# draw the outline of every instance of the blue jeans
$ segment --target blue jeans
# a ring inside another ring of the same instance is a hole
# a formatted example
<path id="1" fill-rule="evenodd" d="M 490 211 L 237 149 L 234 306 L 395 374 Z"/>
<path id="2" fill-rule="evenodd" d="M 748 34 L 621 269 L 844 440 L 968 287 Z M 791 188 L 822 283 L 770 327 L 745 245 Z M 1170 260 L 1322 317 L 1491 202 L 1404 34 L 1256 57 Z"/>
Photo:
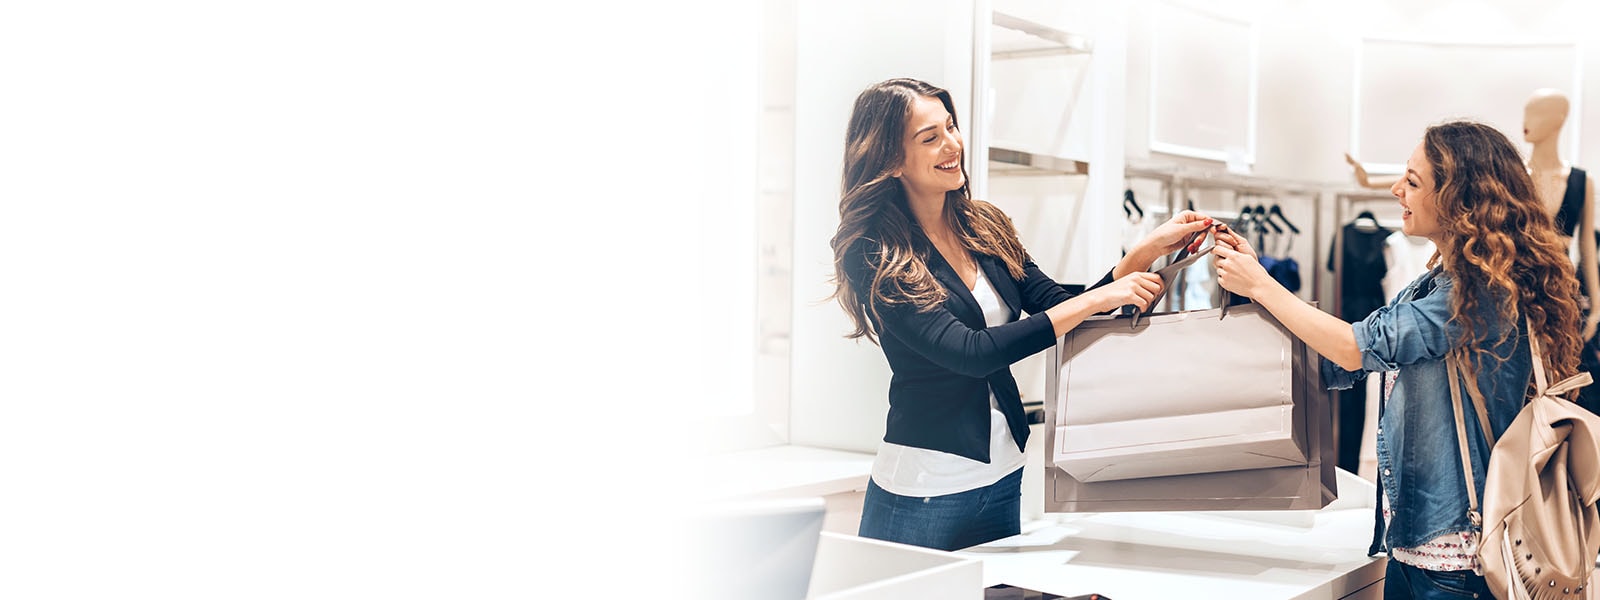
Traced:
<path id="1" fill-rule="evenodd" d="M 1470 599 L 1491 600 L 1494 596 L 1490 594 L 1485 578 L 1470 571 L 1432 571 L 1405 564 L 1390 558 L 1386 568 L 1383 599 L 1388 600 L 1399 600 Z"/>
<path id="2" fill-rule="evenodd" d="M 992 485 L 963 492 L 935 497 L 910 497 L 897 495 L 887 491 L 870 481 L 865 497 L 859 536 L 949 551 L 986 543 L 1020 533 L 1021 514 L 1020 509 L 1022 469 L 1018 469 Z"/>

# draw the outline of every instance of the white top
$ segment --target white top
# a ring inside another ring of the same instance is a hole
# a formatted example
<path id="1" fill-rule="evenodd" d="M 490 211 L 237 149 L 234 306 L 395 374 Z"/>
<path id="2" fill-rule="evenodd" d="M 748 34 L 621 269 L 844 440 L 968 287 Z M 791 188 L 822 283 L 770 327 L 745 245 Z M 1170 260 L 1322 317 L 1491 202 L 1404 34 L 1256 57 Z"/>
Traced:
<path id="1" fill-rule="evenodd" d="M 1409 236 L 1399 230 L 1386 237 L 1384 251 L 1387 266 L 1387 270 L 1382 282 L 1382 286 L 1387 300 L 1393 300 L 1396 295 L 1414 280 L 1428 270 L 1426 264 L 1435 251 L 1435 245 L 1429 239 Z"/>
<path id="2" fill-rule="evenodd" d="M 882 442 L 874 460 L 871 476 L 872 481 L 885 490 L 901 496 L 926 497 L 954 494 L 991 485 L 1024 465 L 1025 456 L 1018 448 L 1004 415 L 999 410 L 992 390 L 990 396 L 991 433 L 990 438 L 990 464 L 984 463 L 949 453 Z M 994 327 L 1008 322 L 1009 312 L 980 268 L 975 287 L 971 292 L 982 310 L 987 327 Z"/>

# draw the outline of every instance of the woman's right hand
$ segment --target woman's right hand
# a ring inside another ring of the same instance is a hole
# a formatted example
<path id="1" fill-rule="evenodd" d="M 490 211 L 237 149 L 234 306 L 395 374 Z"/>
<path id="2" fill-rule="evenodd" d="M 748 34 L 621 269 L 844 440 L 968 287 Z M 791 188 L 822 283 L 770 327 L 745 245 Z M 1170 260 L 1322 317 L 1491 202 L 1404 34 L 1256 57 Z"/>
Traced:
<path id="1" fill-rule="evenodd" d="M 1162 288 L 1162 281 L 1156 273 L 1140 271 L 1129 274 L 1087 293 L 1093 295 L 1094 312 L 1106 312 L 1119 309 L 1126 305 L 1133 305 L 1141 311 L 1146 310 L 1160 293 Z"/>
<path id="2" fill-rule="evenodd" d="M 1232 293 L 1255 299 L 1261 293 L 1276 283 L 1261 264 L 1255 252 L 1244 237 L 1229 233 L 1219 233 L 1214 251 L 1217 282 L 1222 288 Z"/>

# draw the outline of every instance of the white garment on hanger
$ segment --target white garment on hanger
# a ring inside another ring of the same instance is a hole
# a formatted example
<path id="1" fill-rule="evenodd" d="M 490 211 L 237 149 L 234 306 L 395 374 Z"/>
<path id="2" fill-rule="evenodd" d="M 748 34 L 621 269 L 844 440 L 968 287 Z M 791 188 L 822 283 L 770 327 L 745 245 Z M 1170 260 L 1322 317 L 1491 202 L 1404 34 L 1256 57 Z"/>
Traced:
<path id="1" fill-rule="evenodd" d="M 1435 246 L 1432 241 L 1422 238 L 1409 236 L 1400 231 L 1395 231 L 1385 239 L 1384 257 L 1388 266 L 1382 285 L 1386 300 L 1391 300 L 1410 283 L 1427 271 L 1426 263 L 1435 252 Z"/>

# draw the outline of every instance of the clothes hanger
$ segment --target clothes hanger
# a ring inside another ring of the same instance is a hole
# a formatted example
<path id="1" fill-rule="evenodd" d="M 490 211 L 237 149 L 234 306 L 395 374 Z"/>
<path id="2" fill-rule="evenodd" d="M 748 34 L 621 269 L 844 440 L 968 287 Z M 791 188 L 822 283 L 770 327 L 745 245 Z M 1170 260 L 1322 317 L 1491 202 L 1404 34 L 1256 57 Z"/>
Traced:
<path id="1" fill-rule="evenodd" d="M 1238 215 L 1231 224 L 1232 227 L 1242 233 L 1248 233 L 1253 224 L 1254 218 L 1254 213 L 1252 207 L 1247 205 L 1240 206 Z"/>
<path id="2" fill-rule="evenodd" d="M 1351 224 L 1361 231 L 1370 232 L 1378 231 L 1381 228 L 1374 214 L 1369 210 L 1363 210 L 1352 220 Z"/>
<path id="3" fill-rule="evenodd" d="M 1141 219 L 1145 216 L 1143 210 L 1135 200 L 1134 193 L 1131 189 L 1126 189 L 1123 196 L 1123 208 L 1126 215 L 1129 219 L 1133 219 L 1136 212 L 1138 217 Z"/>
<path id="4" fill-rule="evenodd" d="M 1290 231 L 1295 234 L 1299 234 L 1300 230 L 1291 222 L 1286 217 L 1282 212 L 1280 205 L 1275 203 L 1269 210 L 1269 218 L 1276 217 L 1283 225 L 1287 226 Z"/>
<path id="5" fill-rule="evenodd" d="M 1273 233 L 1282 234 L 1285 230 L 1272 220 L 1271 216 L 1263 205 L 1256 205 L 1253 209 L 1254 219 L 1271 229 Z"/>

